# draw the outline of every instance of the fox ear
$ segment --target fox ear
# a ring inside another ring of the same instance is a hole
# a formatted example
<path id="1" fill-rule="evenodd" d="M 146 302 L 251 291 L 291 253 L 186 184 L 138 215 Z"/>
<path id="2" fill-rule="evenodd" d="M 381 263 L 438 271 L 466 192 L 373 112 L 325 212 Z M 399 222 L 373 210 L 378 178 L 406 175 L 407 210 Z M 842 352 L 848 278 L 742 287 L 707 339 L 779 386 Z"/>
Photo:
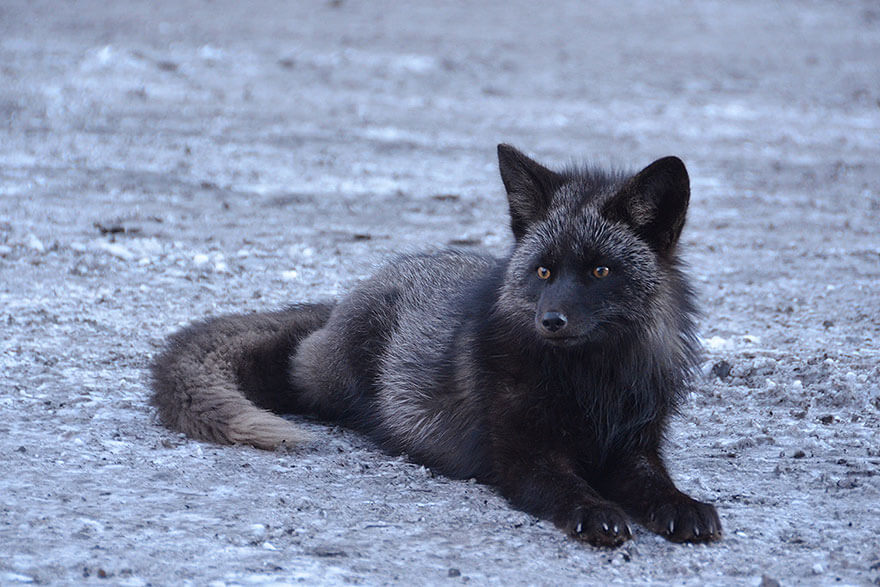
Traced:
<path id="1" fill-rule="evenodd" d="M 549 208 L 554 192 L 563 183 L 560 175 L 546 168 L 508 144 L 498 144 L 499 166 L 502 180 L 507 193 L 510 209 L 512 231 L 517 241 L 524 235 L 529 225 L 541 219 Z"/>
<path id="2" fill-rule="evenodd" d="M 685 222 L 690 193 L 688 173 L 684 164 L 679 158 L 670 156 L 657 160 L 635 175 L 605 204 L 604 212 L 607 217 L 629 224 L 659 252 L 664 253 L 671 251 L 677 242 Z"/>

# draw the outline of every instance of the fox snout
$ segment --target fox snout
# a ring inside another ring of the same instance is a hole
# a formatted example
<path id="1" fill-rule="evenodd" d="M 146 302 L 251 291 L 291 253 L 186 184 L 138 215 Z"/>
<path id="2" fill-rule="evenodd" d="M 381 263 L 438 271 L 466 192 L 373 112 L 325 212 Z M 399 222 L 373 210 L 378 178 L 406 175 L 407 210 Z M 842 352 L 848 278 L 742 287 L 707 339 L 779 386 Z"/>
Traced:
<path id="1" fill-rule="evenodd" d="M 572 339 L 580 336 L 583 324 L 582 312 L 575 302 L 584 296 L 581 287 L 572 278 L 561 275 L 551 282 L 543 285 L 543 290 L 538 297 L 535 308 L 534 326 L 540 336 L 552 344 L 569 344 Z"/>
<path id="2" fill-rule="evenodd" d="M 563 312 L 553 310 L 545 312 L 540 318 L 539 323 L 541 330 L 551 335 L 555 334 L 565 329 L 569 321 Z"/>
<path id="3" fill-rule="evenodd" d="M 595 328 L 595 321 L 576 309 L 568 308 L 569 312 L 564 308 L 546 310 L 537 310 L 535 318 L 535 327 L 538 335 L 546 342 L 554 346 L 568 347 L 588 342 L 598 334 Z"/>

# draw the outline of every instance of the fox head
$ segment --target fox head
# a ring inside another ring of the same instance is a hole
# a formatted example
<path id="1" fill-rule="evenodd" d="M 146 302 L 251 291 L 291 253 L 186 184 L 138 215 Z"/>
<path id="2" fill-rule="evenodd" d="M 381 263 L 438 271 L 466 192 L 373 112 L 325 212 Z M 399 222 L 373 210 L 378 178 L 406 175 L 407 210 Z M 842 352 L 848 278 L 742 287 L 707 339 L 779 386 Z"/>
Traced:
<path id="1" fill-rule="evenodd" d="M 646 329 L 657 329 L 664 316 L 676 315 L 676 300 L 689 300 L 687 289 L 677 269 L 676 246 L 684 224 L 689 200 L 689 178 L 683 162 L 675 157 L 661 158 L 634 175 L 610 174 L 586 168 L 551 171 L 509 145 L 498 145 L 499 168 L 508 199 L 515 244 L 496 310 L 549 344 L 562 347 L 601 342 L 607 338 Z"/>

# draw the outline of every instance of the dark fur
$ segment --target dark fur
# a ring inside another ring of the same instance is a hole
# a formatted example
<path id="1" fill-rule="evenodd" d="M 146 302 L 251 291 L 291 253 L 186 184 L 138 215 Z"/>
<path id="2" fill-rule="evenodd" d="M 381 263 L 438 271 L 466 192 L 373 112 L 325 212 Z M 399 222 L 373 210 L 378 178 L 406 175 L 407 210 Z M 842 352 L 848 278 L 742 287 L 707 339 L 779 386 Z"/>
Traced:
<path id="1" fill-rule="evenodd" d="M 336 304 L 301 305 L 276 313 L 219 318 L 194 325 L 173 337 L 153 366 L 154 402 L 164 424 L 197 438 L 269 448 L 303 440 L 295 426 L 271 412 L 310 413 L 365 431 L 386 449 L 403 453 L 451 477 L 473 477 L 498 487 L 514 506 L 552 521 L 572 535 L 598 545 L 617 545 L 631 537 L 630 518 L 674 541 L 705 541 L 720 538 L 721 526 L 714 508 L 676 490 L 659 453 L 667 422 L 687 384 L 698 355 L 692 291 L 682 273 L 676 251 L 689 200 L 688 175 L 680 160 L 670 157 L 657 161 L 635 175 L 611 174 L 582 167 L 554 173 L 507 145 L 499 146 L 500 170 L 509 200 L 515 244 L 510 255 L 502 259 L 454 251 L 398 257 Z M 592 275 L 595 267 L 609 267 L 607 278 Z M 538 266 L 550 269 L 547 280 L 537 276 Z"/>

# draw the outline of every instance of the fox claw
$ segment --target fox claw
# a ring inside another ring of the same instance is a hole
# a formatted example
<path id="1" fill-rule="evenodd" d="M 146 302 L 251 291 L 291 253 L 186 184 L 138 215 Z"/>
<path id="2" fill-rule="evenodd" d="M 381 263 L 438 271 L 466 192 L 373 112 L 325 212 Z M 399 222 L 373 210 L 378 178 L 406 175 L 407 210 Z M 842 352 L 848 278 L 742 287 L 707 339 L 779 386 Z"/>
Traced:
<path id="1" fill-rule="evenodd" d="M 575 515 L 576 522 L 570 526 L 572 535 L 577 538 L 585 541 L 596 546 L 616 547 L 632 537 L 630 527 L 625 518 L 625 514 L 615 506 L 609 504 L 592 506 L 576 510 Z"/>
<path id="2" fill-rule="evenodd" d="M 714 507 L 709 504 L 699 502 L 686 496 L 682 496 L 668 502 L 657 504 L 650 514 L 645 517 L 650 521 L 645 524 L 648 528 L 674 542 L 707 542 L 720 539 L 722 533 L 720 520 Z"/>

